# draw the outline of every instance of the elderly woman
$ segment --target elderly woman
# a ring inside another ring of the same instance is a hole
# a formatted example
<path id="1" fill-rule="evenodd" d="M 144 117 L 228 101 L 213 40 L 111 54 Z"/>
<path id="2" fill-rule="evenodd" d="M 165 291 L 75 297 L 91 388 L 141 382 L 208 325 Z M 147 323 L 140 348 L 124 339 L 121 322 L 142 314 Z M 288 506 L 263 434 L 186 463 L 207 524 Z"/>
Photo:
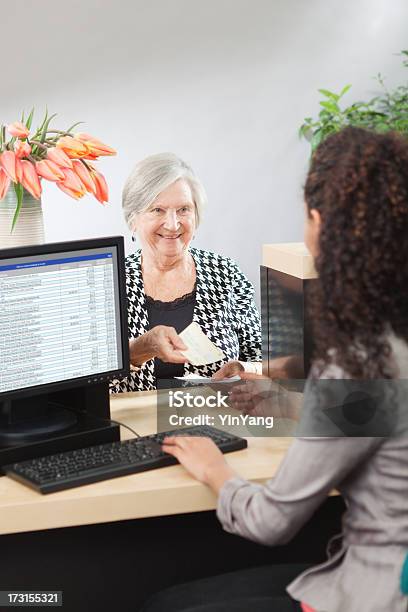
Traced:
<path id="1" fill-rule="evenodd" d="M 123 210 L 129 227 L 142 247 L 126 259 L 127 275 L 128 315 L 130 342 L 130 357 L 133 368 L 128 379 L 112 381 L 112 392 L 156 389 L 158 379 L 170 379 L 190 373 L 218 378 L 229 377 L 247 368 L 245 363 L 261 361 L 261 339 L 259 315 L 253 300 L 254 291 L 250 282 L 230 258 L 208 251 L 189 247 L 198 227 L 206 197 L 201 183 L 187 164 L 170 152 L 148 157 L 137 165 L 126 182 L 123 193 Z M 224 352 L 225 359 L 205 366 L 195 367 L 188 363 L 181 351 L 187 348 L 178 334 L 193 321 L 197 322 L 209 339 Z"/>

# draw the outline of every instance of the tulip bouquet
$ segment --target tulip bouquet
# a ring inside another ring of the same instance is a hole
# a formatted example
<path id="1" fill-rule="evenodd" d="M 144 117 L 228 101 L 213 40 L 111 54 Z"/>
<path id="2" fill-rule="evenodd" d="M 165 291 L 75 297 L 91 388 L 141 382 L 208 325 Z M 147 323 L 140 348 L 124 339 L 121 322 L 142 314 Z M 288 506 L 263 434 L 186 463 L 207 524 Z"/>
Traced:
<path id="1" fill-rule="evenodd" d="M 23 112 L 21 120 L 6 126 L 0 125 L 0 201 L 4 198 L 12 182 L 16 195 L 17 203 L 12 225 L 12 230 L 18 218 L 22 203 L 25 188 L 36 199 L 40 198 L 42 190 L 42 179 L 54 182 L 65 193 L 75 199 L 83 197 L 87 192 L 93 194 L 102 205 L 108 201 L 108 188 L 104 176 L 96 170 L 93 162 L 101 156 L 115 155 L 117 151 L 86 133 L 73 131 L 80 123 L 75 124 L 65 131 L 50 129 L 50 124 L 55 115 L 49 116 L 47 111 L 40 126 L 31 132 L 34 108 L 25 121 Z"/>

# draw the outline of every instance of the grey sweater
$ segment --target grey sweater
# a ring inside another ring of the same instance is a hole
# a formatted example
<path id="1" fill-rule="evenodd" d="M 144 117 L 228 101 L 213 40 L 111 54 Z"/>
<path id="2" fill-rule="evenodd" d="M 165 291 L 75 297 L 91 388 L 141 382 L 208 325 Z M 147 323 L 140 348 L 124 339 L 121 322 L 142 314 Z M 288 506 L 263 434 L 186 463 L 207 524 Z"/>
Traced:
<path id="1" fill-rule="evenodd" d="M 399 387 L 399 413 L 397 426 L 389 437 L 346 437 L 339 429 L 337 436 L 296 437 L 283 460 L 275 477 L 264 486 L 250 483 L 238 477 L 226 481 L 220 493 L 217 514 L 225 530 L 258 542 L 271 545 L 282 544 L 290 540 L 324 500 L 333 488 L 339 490 L 348 505 L 343 520 L 343 534 L 333 555 L 328 547 L 329 558 L 326 562 L 306 571 L 288 586 L 288 591 L 293 598 L 306 603 L 321 612 L 407 612 L 408 600 L 400 593 L 400 579 L 403 563 L 408 551 L 408 433 L 407 428 L 408 396 L 406 380 Z M 393 340 L 393 350 L 401 379 L 408 379 L 408 346 L 397 340 Z M 305 396 L 306 410 L 314 410 Z M 335 378 L 342 378 L 338 370 Z"/>

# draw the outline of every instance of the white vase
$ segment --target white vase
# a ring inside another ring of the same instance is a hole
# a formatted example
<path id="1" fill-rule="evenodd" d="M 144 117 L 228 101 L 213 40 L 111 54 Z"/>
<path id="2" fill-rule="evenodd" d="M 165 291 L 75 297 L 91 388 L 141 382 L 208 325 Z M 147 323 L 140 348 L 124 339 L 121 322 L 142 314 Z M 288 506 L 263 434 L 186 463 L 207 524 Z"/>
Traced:
<path id="1" fill-rule="evenodd" d="M 11 230 L 13 219 L 17 204 L 17 198 L 13 185 L 11 185 L 6 195 L 0 202 L 0 249 L 27 245 L 40 244 L 44 243 L 44 232 L 43 213 L 41 201 L 34 198 L 24 189 L 22 204 L 18 219 L 12 232 Z"/>

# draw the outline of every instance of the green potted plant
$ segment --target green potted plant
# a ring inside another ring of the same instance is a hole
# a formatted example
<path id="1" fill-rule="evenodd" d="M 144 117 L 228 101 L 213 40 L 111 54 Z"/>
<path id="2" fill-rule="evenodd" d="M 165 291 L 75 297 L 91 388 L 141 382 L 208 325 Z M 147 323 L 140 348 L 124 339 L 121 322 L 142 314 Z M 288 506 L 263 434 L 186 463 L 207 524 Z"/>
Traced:
<path id="1" fill-rule="evenodd" d="M 381 88 L 381 93 L 367 102 L 356 102 L 342 109 L 341 103 L 344 96 L 350 89 L 352 85 L 347 85 L 338 93 L 323 89 L 318 90 L 325 98 L 319 102 L 322 109 L 319 113 L 318 118 L 306 117 L 299 130 L 300 138 L 306 138 L 310 143 L 312 153 L 322 140 L 346 126 L 355 126 L 382 132 L 393 130 L 405 134 L 408 138 L 408 82 L 389 91 L 385 85 L 384 79 L 380 73 L 375 78 Z M 408 68 L 408 50 L 402 50 L 400 55 L 403 59 L 403 65 Z"/>

